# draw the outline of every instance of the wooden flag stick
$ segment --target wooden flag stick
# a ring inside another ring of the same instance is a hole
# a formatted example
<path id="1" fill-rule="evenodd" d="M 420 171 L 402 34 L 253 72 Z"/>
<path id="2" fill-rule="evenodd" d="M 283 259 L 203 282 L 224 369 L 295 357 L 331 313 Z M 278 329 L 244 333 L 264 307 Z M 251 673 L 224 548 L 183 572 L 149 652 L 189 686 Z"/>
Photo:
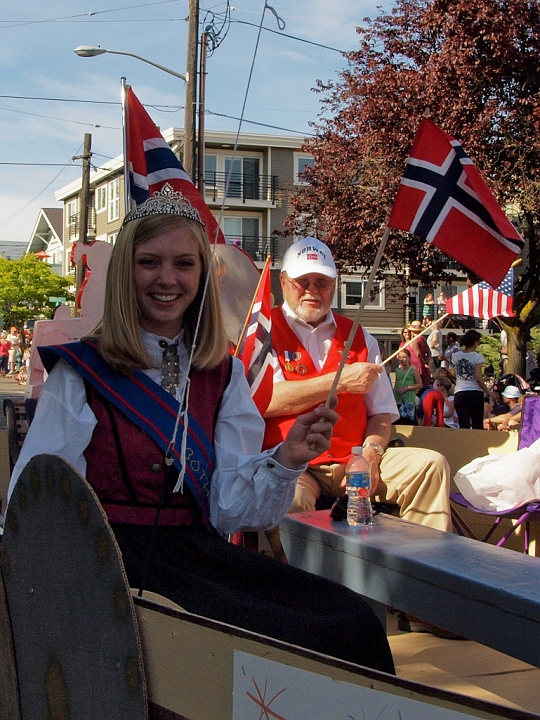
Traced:
<path id="1" fill-rule="evenodd" d="M 331 398 L 335 393 L 345 364 L 357 331 L 367 299 L 370 297 L 376 274 L 378 270 L 387 242 L 390 232 L 390 228 L 386 226 L 369 276 L 366 288 L 363 294 L 344 350 L 341 359 L 340 363 L 326 401 L 325 406 L 329 408 Z"/>
<path id="2" fill-rule="evenodd" d="M 450 315 L 450 313 L 445 313 L 439 318 L 408 341 L 396 351 L 387 358 L 380 364 L 383 366 L 389 362 L 398 355 L 399 352 L 405 349 L 415 341 L 417 337 L 426 333 L 433 330 L 440 322 Z"/>
<path id="3" fill-rule="evenodd" d="M 263 280 L 267 267 L 270 262 L 271 257 L 272 256 L 268 255 L 258 281 L 247 315 L 242 331 L 234 352 L 234 357 L 238 357 L 241 347 L 248 329 L 253 307 L 256 301 L 257 295 L 259 291 L 261 283 Z"/>

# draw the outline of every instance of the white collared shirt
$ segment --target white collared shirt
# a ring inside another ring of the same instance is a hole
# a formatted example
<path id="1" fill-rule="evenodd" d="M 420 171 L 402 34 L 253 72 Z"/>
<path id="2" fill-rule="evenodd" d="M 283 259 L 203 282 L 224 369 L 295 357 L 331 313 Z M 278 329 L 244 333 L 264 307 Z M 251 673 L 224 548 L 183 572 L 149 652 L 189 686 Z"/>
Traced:
<path id="1" fill-rule="evenodd" d="M 297 317 L 285 301 L 282 306 L 283 313 L 288 324 L 308 352 L 316 367 L 322 369 L 326 361 L 337 327 L 333 312 L 330 310 L 323 322 L 314 327 Z M 368 417 L 376 414 L 389 413 L 392 417 L 392 422 L 399 418 L 396 404 L 391 385 L 387 373 L 383 370 L 370 392 L 363 395 L 368 413 Z M 367 362 L 378 364 L 382 362 L 379 345 L 376 339 L 364 330 L 364 335 L 368 352 Z M 286 381 L 275 352 L 273 356 L 274 378 L 274 383 Z"/>
<path id="2" fill-rule="evenodd" d="M 297 475 L 305 468 L 294 470 L 283 467 L 272 458 L 275 449 L 261 452 L 264 423 L 252 399 L 241 362 L 233 357 L 232 375 L 221 402 L 215 432 L 214 446 L 216 454 L 216 464 L 211 483 L 210 506 L 212 524 L 223 533 L 229 534 L 241 529 L 247 530 L 266 529 L 277 525 L 292 503 Z M 83 378 L 66 362 L 59 360 L 47 379 L 41 391 L 34 419 L 30 427 L 11 477 L 8 494 L 9 499 L 20 473 L 32 457 L 44 453 L 58 455 L 74 466 L 81 475 L 85 476 L 86 468 L 85 450 L 89 444 L 97 421 L 87 401 Z M 148 377 L 160 385 L 162 350 L 158 342 L 163 339 L 170 343 L 170 339 L 141 331 L 142 342 L 159 367 L 143 370 Z M 180 333 L 178 337 L 181 378 L 187 371 L 189 356 Z"/>

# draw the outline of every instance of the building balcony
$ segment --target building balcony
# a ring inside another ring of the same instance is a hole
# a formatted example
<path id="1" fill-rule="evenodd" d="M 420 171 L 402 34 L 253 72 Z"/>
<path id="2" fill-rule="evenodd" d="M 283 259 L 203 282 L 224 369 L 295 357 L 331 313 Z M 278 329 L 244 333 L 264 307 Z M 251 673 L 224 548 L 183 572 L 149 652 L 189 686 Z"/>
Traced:
<path id="1" fill-rule="evenodd" d="M 241 204 L 262 203 L 269 205 L 275 204 L 278 186 L 278 176 L 232 173 L 227 187 L 228 172 L 213 172 L 205 171 L 205 198 L 207 202 L 222 202 L 225 197 L 228 202 L 238 200 Z"/>
<path id="2" fill-rule="evenodd" d="M 267 257 L 270 255 L 272 264 L 277 260 L 277 251 L 278 247 L 277 238 L 273 237 L 251 236 L 226 236 L 227 243 L 235 245 L 242 248 L 245 252 L 249 254 L 254 261 L 259 262 L 265 262 Z"/>
<path id="3" fill-rule="evenodd" d="M 72 242 L 79 239 L 80 212 L 69 216 L 67 226 L 69 241 Z M 96 211 L 94 207 L 89 207 L 88 209 L 87 238 L 95 238 L 96 234 Z"/>

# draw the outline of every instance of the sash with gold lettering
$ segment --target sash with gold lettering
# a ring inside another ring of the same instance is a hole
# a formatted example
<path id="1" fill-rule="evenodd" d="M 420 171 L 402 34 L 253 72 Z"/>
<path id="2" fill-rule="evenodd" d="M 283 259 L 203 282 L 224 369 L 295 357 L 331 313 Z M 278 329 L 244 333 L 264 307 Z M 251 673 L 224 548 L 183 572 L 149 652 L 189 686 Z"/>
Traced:
<path id="1" fill-rule="evenodd" d="M 147 433 L 165 453 L 173 436 L 179 405 L 178 401 L 140 370 L 126 376 L 116 371 L 108 365 L 98 353 L 94 344 L 89 342 L 76 342 L 63 345 L 38 347 L 38 351 L 46 369 L 49 373 L 59 358 L 63 359 L 86 381 L 123 413 L 132 422 Z M 210 484 L 215 464 L 215 452 L 212 443 L 199 423 L 189 414 L 185 480 L 202 512 L 205 525 L 210 528 L 210 511 L 209 506 Z M 182 467 L 180 451 L 175 447 L 172 452 L 174 466 L 180 471 Z M 176 447 L 181 447 L 180 441 Z"/>

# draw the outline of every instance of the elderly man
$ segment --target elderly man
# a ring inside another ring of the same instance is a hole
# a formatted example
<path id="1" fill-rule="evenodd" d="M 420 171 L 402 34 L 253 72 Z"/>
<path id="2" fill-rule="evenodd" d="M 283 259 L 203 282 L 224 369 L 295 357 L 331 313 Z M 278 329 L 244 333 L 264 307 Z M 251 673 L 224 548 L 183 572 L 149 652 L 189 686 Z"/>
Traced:
<path id="1" fill-rule="evenodd" d="M 339 421 L 335 428 L 329 451 L 315 459 L 299 479 L 290 512 L 313 511 L 320 495 L 338 496 L 345 491 L 344 470 L 353 446 L 363 444 L 365 457 L 370 464 L 374 498 L 380 501 L 399 504 L 401 517 L 414 522 L 450 532 L 449 487 L 450 473 L 448 464 L 443 456 L 433 451 L 415 448 L 387 448 L 392 424 L 399 417 L 387 373 L 382 371 L 378 342 L 360 327 L 357 332 L 337 387 Z M 281 276 L 284 304 L 272 310 L 272 334 L 275 356 L 274 390 L 272 400 L 265 415 L 266 423 L 265 447 L 270 447 L 282 440 L 297 416 L 327 399 L 352 325 L 349 319 L 330 310 L 336 287 L 336 268 L 329 248 L 318 239 L 307 237 L 293 244 L 284 254 Z"/>

